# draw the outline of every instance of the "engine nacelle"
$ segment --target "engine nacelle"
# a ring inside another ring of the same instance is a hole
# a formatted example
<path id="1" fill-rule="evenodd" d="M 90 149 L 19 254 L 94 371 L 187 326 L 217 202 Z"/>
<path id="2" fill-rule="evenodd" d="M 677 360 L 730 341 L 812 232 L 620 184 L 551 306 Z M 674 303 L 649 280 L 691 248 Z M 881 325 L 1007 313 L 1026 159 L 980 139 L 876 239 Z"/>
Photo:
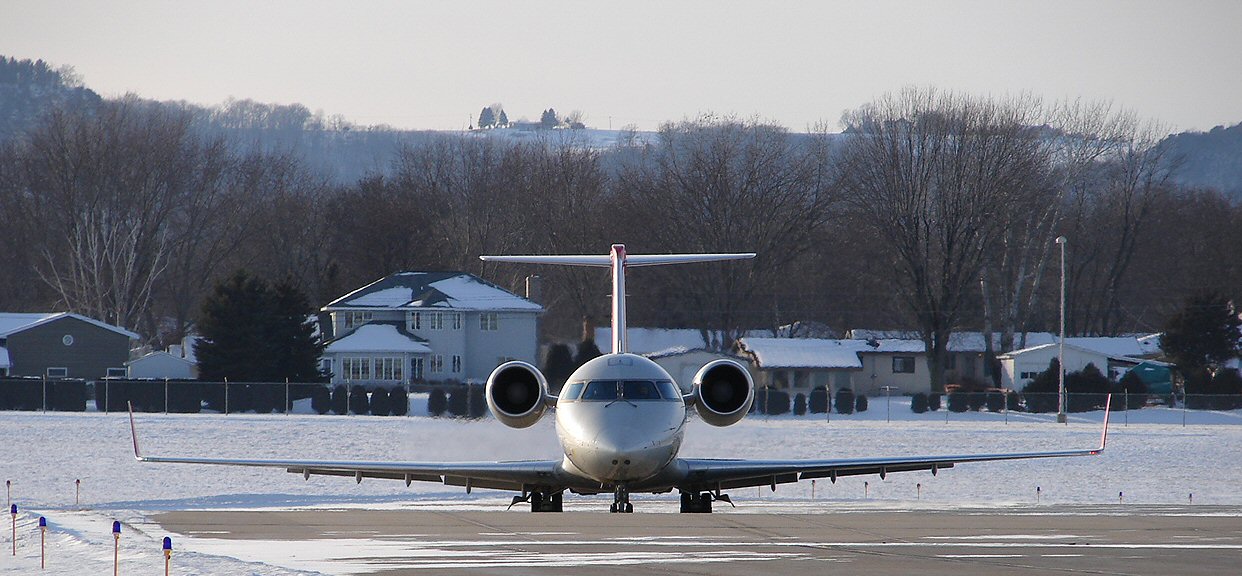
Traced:
<path id="1" fill-rule="evenodd" d="M 548 386 L 545 378 L 535 366 L 522 361 L 509 361 L 495 368 L 487 380 L 485 391 L 485 398 L 490 411 L 498 420 L 509 427 L 518 428 L 529 427 L 539 420 L 549 404 L 554 404 L 555 400 L 548 395 Z"/>
<path id="2" fill-rule="evenodd" d="M 718 427 L 729 426 L 739 421 L 750 411 L 754 398 L 754 385 L 749 373 L 741 364 L 732 360 L 720 359 L 705 364 L 696 374 L 693 381 L 694 391 L 694 401 L 699 415 L 704 422 Z"/>

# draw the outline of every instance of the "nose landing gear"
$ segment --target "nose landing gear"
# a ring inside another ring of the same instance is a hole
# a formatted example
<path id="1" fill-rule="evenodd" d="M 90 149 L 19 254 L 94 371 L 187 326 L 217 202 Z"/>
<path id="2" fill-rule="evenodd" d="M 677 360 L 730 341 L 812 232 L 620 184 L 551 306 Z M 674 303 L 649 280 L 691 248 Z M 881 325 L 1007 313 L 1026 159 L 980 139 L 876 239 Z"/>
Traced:
<path id="1" fill-rule="evenodd" d="M 629 501 L 629 492 L 625 485 L 619 483 L 614 490 L 614 502 L 610 507 L 610 513 L 633 513 L 633 506 Z"/>

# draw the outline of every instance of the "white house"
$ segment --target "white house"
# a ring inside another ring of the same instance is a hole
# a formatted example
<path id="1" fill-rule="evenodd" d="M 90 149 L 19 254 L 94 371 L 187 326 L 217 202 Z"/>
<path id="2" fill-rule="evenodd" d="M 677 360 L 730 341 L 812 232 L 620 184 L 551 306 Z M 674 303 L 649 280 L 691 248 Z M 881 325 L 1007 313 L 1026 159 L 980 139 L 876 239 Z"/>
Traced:
<path id="1" fill-rule="evenodd" d="M 1119 374 L 1144 362 L 1165 367 L 1169 364 L 1140 358 L 1144 348 L 1135 337 L 1117 338 L 1067 338 L 1064 347 L 1064 368 L 1066 372 L 1082 371 L 1088 364 L 1093 364 L 1108 377 L 1116 379 Z M 1047 370 L 1052 360 L 1058 357 L 1061 347 L 1056 343 L 1050 343 L 1011 352 L 998 356 L 1002 370 L 1002 387 L 1020 390 L 1040 373 Z"/>
<path id="2" fill-rule="evenodd" d="M 913 340 L 893 339 L 863 340 L 841 339 L 743 338 L 739 343 L 740 352 L 751 359 L 757 373 L 756 385 L 806 392 L 818 386 L 825 386 L 834 390 L 848 387 L 860 394 L 881 395 L 887 386 L 895 395 L 930 391 L 930 377 L 922 342 Z"/>
<path id="3" fill-rule="evenodd" d="M 332 372 L 332 383 L 354 382 L 390 386 L 422 381 L 483 381 L 498 364 L 513 359 L 535 363 L 537 356 L 537 317 L 544 310 L 541 306 L 467 273 L 455 272 L 401 272 L 376 281 L 337 299 L 322 308 L 331 317 L 331 338 L 325 350 L 324 365 Z"/>
<path id="4" fill-rule="evenodd" d="M 184 358 L 165 351 L 153 351 L 143 356 L 131 360 L 125 363 L 128 378 L 135 379 L 197 379 L 197 365 L 193 362 Z"/>
<path id="5" fill-rule="evenodd" d="M 659 365 L 674 378 L 675 383 L 680 387 L 683 393 L 690 393 L 694 376 L 703 366 L 712 361 L 720 359 L 730 359 L 740 362 L 743 366 L 747 365 L 746 359 L 732 355 L 711 351 L 701 348 L 690 349 L 684 348 L 673 348 L 666 350 L 644 355 Z M 752 371 L 747 367 L 748 372 Z"/>

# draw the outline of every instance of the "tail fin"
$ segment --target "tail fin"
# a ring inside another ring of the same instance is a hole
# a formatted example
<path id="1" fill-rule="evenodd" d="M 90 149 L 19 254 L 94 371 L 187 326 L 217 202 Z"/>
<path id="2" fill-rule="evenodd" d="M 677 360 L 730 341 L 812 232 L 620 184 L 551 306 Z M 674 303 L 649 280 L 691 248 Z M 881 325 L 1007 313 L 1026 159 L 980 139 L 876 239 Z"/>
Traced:
<path id="1" fill-rule="evenodd" d="M 653 255 L 627 255 L 623 244 L 613 244 L 609 255 L 555 255 L 479 256 L 485 261 L 596 267 L 611 267 L 613 280 L 612 307 L 612 354 L 628 352 L 628 341 L 626 329 L 625 286 L 624 271 L 627 266 L 637 267 L 746 259 L 755 258 L 755 253 L 721 253 Z"/>

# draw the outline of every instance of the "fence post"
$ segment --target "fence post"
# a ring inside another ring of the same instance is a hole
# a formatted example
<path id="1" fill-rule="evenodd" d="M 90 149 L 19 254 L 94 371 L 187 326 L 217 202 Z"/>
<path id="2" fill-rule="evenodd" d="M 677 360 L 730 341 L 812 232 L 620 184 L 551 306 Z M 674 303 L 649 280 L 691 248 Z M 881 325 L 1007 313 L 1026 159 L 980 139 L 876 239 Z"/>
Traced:
<path id="1" fill-rule="evenodd" d="M 292 407 L 290 401 L 290 381 L 288 377 L 286 377 L 285 388 L 285 399 L 284 414 L 289 415 Z"/>
<path id="2" fill-rule="evenodd" d="M 168 414 L 169 408 L 169 379 L 165 376 L 164 396 L 165 396 L 164 409 L 164 414 Z"/>
<path id="3" fill-rule="evenodd" d="M 228 379 L 226 376 L 224 379 L 224 413 L 225 415 L 229 414 L 229 392 Z"/>
<path id="4" fill-rule="evenodd" d="M 105 379 L 104 384 L 105 384 L 104 399 L 104 410 L 105 414 L 109 414 L 109 404 L 110 400 L 109 396 L 110 392 L 110 380 Z M 98 392 L 96 390 L 96 395 Z"/>

